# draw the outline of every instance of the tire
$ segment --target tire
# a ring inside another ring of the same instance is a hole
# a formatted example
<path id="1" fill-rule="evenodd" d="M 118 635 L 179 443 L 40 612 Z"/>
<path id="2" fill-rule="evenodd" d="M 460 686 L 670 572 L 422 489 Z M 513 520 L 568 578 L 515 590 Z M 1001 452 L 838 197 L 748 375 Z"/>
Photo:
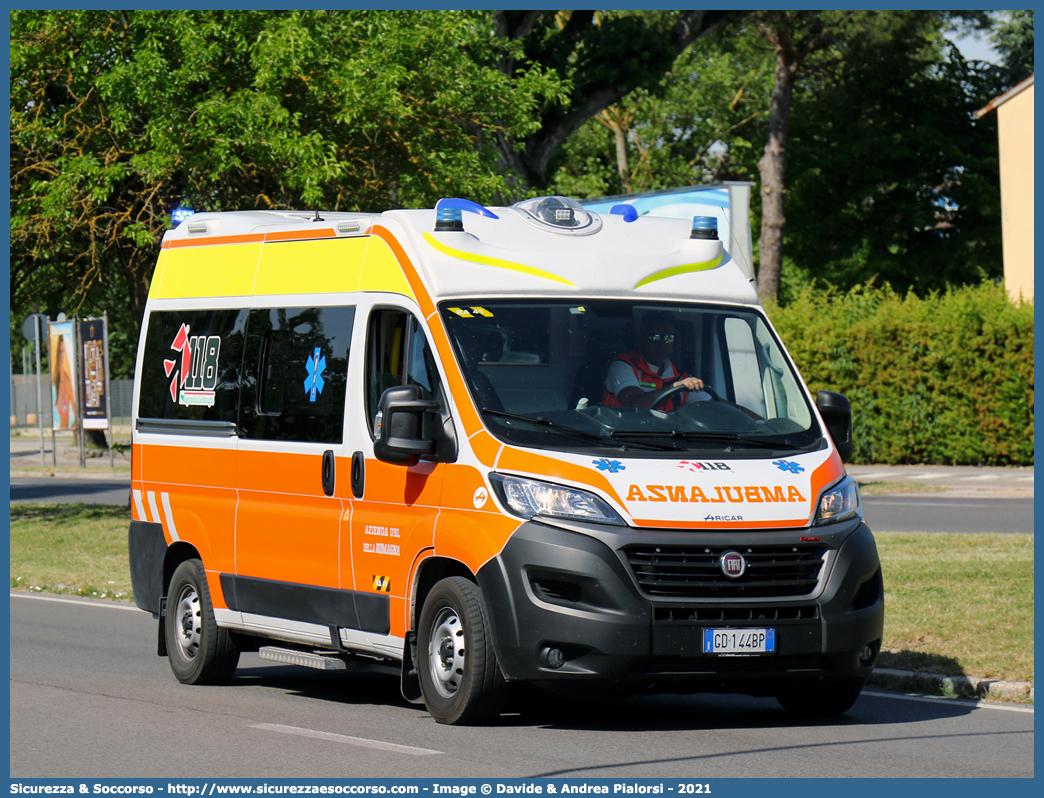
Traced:
<path id="1" fill-rule="evenodd" d="M 190 559 L 180 564 L 174 572 L 168 588 L 164 623 L 166 644 L 170 666 L 176 678 L 183 684 L 221 684 L 230 680 L 238 664 L 239 650 L 230 632 L 217 626 L 203 564 L 199 559 Z"/>
<path id="2" fill-rule="evenodd" d="M 507 689 L 492 646 L 490 627 L 481 592 L 477 585 L 462 577 L 451 577 L 437 583 L 425 599 L 418 626 L 418 669 L 424 702 L 431 716 L 439 723 L 460 725 L 480 723 L 499 716 L 506 699 Z"/>
<path id="3" fill-rule="evenodd" d="M 777 699 L 784 709 L 793 714 L 805 717 L 826 717 L 842 714 L 852 707 L 860 695 L 865 680 L 861 677 L 851 677 L 840 681 L 824 685 L 809 685 L 796 688 L 790 688 L 777 694 Z"/>

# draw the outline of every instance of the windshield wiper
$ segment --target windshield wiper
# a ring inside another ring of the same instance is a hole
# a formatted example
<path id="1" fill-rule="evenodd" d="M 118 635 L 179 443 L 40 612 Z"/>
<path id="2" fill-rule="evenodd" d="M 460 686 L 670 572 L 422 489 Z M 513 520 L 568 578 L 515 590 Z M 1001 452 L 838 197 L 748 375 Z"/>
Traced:
<path id="1" fill-rule="evenodd" d="M 763 438 L 749 437 L 742 436 L 737 433 L 701 431 L 661 430 L 655 431 L 620 430 L 611 432 L 610 436 L 615 438 L 634 437 L 667 438 L 674 440 L 718 442 L 725 442 L 731 445 L 749 446 L 755 448 L 800 450 L 801 448 L 794 445 L 788 440 L 778 442 Z"/>
<path id="2" fill-rule="evenodd" d="M 484 407 L 480 410 L 485 414 L 526 422 L 569 434 L 604 445 L 611 445 L 626 448 L 627 443 L 612 441 L 609 437 L 587 432 L 564 425 L 543 417 L 532 417 Z M 677 449 L 676 446 L 665 447 L 657 444 L 635 441 L 637 445 L 658 449 Z"/>
<path id="3" fill-rule="evenodd" d="M 602 436 L 580 430 L 555 422 L 543 417 L 532 417 L 484 407 L 480 410 L 486 414 L 527 422 L 565 432 L 590 440 L 604 443 L 606 439 Z"/>

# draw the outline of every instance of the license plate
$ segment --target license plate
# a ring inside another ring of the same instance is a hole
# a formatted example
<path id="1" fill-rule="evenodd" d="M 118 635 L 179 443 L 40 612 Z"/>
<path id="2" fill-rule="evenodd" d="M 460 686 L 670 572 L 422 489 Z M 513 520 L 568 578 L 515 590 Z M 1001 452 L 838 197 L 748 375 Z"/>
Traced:
<path id="1" fill-rule="evenodd" d="M 762 654 L 775 652 L 775 630 L 770 628 L 745 628 L 741 629 L 704 629 L 704 654 Z"/>

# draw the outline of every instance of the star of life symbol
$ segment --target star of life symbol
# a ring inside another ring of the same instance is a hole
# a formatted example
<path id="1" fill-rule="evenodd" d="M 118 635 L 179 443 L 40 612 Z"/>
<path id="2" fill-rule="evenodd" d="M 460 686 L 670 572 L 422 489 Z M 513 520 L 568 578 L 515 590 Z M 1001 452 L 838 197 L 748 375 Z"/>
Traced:
<path id="1" fill-rule="evenodd" d="M 306 369 L 310 375 L 304 380 L 304 391 L 309 394 L 309 402 L 316 402 L 317 394 L 321 394 L 325 384 L 322 374 L 326 366 L 325 356 L 322 356 L 320 348 L 316 347 L 312 356 L 308 358 L 305 364 Z"/>
<path id="2" fill-rule="evenodd" d="M 778 460 L 771 463 L 781 470 L 794 474 L 800 473 L 804 471 L 804 467 L 800 466 L 798 463 L 784 460 Z"/>
<path id="3" fill-rule="evenodd" d="M 610 473 L 617 473 L 626 469 L 624 465 L 618 461 L 605 458 L 592 461 L 600 471 L 607 471 Z"/>

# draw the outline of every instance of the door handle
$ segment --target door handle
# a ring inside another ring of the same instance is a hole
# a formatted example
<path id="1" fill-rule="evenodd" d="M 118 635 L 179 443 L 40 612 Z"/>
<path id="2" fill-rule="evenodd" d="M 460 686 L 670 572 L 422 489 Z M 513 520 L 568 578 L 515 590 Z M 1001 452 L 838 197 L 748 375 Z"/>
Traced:
<path id="1" fill-rule="evenodd" d="M 333 450 L 327 450 L 323 452 L 322 465 L 322 484 L 325 495 L 329 496 L 333 496 L 335 489 L 336 478 L 335 473 L 335 459 Z"/>
<path id="2" fill-rule="evenodd" d="M 364 476 L 365 464 L 363 452 L 357 451 L 352 455 L 351 478 L 351 484 L 353 496 L 357 499 L 362 499 L 364 492 Z"/>

